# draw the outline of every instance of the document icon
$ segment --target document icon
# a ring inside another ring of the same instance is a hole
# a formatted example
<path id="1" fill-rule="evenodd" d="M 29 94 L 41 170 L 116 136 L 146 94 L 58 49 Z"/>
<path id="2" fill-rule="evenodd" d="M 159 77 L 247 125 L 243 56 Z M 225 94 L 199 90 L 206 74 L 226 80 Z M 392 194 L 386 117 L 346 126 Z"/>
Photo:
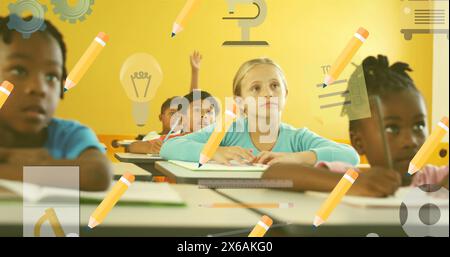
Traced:
<path id="1" fill-rule="evenodd" d="M 79 237 L 80 231 L 80 215 L 79 166 L 24 166 L 23 171 L 22 196 L 23 200 L 22 207 L 23 237 Z M 56 187 L 49 185 L 48 181 L 52 181 L 56 185 L 61 185 L 65 187 Z"/>
<path id="2" fill-rule="evenodd" d="M 356 120 L 371 117 L 370 107 L 366 87 L 364 74 L 362 66 L 357 66 L 356 71 L 354 68 L 355 65 L 351 65 L 345 69 L 343 73 L 343 78 L 335 81 L 323 89 L 323 83 L 317 83 L 315 86 L 320 116 L 325 120 L 331 122 L 340 117 L 347 116 L 349 120 Z M 324 73 L 327 73 L 329 69 L 329 65 L 321 66 Z M 351 77 L 348 79 L 345 77 Z"/>
<path id="3" fill-rule="evenodd" d="M 449 24 L 448 20 L 449 8 L 449 0 L 402 0 L 402 6 L 401 23 L 404 28 L 400 30 L 406 40 L 411 40 L 414 34 L 446 34 L 448 40 L 449 34 Z"/>

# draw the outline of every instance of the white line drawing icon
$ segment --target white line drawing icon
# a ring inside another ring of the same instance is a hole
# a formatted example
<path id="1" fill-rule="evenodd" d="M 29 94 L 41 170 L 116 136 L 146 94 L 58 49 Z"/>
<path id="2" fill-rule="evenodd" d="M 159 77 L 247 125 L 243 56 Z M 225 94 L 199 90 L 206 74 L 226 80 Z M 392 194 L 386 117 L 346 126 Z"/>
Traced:
<path id="1" fill-rule="evenodd" d="M 254 41 L 250 40 L 250 28 L 259 26 L 263 23 L 266 18 L 267 14 L 267 6 L 265 0 L 227 0 L 229 8 L 229 14 L 234 14 L 236 5 L 241 4 L 252 4 L 256 6 L 258 10 L 257 16 L 251 17 L 239 17 L 233 16 L 227 17 L 223 17 L 224 20 L 239 20 L 238 24 L 242 29 L 240 41 L 225 41 L 222 46 L 267 46 L 270 44 L 266 41 Z"/>
<path id="2" fill-rule="evenodd" d="M 402 26 L 406 26 L 400 31 L 406 40 L 411 40 L 414 34 L 446 34 L 449 39 L 449 30 L 448 28 L 449 24 L 448 20 L 449 8 L 449 0 L 402 0 L 402 12 L 401 16 Z"/>

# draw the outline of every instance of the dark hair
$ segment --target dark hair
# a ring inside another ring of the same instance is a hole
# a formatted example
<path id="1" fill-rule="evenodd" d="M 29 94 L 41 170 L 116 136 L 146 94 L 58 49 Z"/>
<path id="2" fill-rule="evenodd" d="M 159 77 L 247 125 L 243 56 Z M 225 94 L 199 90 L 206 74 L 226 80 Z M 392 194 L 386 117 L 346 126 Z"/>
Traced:
<path id="1" fill-rule="evenodd" d="M 166 99 L 163 103 L 161 107 L 161 114 L 163 114 L 165 110 L 167 110 L 171 105 L 172 104 L 178 105 L 178 111 L 182 110 L 182 106 L 183 100 L 187 100 L 189 104 L 190 104 L 195 101 L 200 99 L 202 101 L 206 99 L 212 100 L 212 103 L 211 103 L 214 107 L 216 115 L 220 112 L 218 104 L 216 100 L 209 92 L 200 90 L 194 90 L 182 97 L 178 96 L 173 97 Z M 200 94 L 200 98 L 198 98 L 198 94 Z M 193 92 L 195 91 L 196 93 Z"/>
<path id="2" fill-rule="evenodd" d="M 59 31 L 50 21 L 44 20 L 47 28 L 43 31 L 39 31 L 39 32 L 48 34 L 54 38 L 60 46 L 63 58 L 63 74 L 61 84 L 61 93 L 60 97 L 63 98 L 64 92 L 64 81 L 67 76 L 66 61 L 67 51 L 66 46 L 63 39 L 63 35 Z M 14 31 L 8 28 L 7 24 L 11 18 L 11 16 L 3 17 L 0 16 L 0 34 L 1 38 L 5 44 L 12 44 L 13 35 Z M 22 19 L 26 20 L 30 20 L 33 16 L 29 16 Z"/>
<path id="3" fill-rule="evenodd" d="M 178 103 L 178 110 L 181 110 L 181 104 L 183 101 L 183 99 L 186 99 L 189 103 L 190 104 L 194 102 L 195 101 L 200 100 L 202 101 L 207 99 L 210 100 L 212 105 L 213 105 L 216 115 L 218 115 L 220 111 L 219 106 L 216 99 L 209 93 L 205 91 L 201 90 L 194 90 L 182 97 L 175 97 L 174 100 Z M 200 93 L 200 98 L 199 96 Z"/>
<path id="4" fill-rule="evenodd" d="M 416 87 L 412 79 L 408 73 L 412 71 L 408 63 L 397 62 L 390 66 L 389 65 L 389 61 L 387 57 L 383 55 L 379 55 L 376 57 L 370 56 L 364 59 L 362 63 L 362 68 L 364 76 L 368 97 L 377 95 L 382 99 L 391 93 L 406 90 L 411 90 L 419 92 Z M 348 88 L 356 87 L 355 83 L 358 83 L 357 77 L 360 75 L 359 66 L 351 76 L 348 83 Z M 350 131 L 356 128 L 358 120 L 350 120 L 349 127 Z"/>
<path id="5" fill-rule="evenodd" d="M 185 100 L 186 98 L 190 104 L 195 101 L 197 100 L 201 100 L 202 101 L 207 99 L 212 101 L 211 104 L 213 105 L 216 115 L 219 114 L 220 111 L 219 106 L 216 100 L 209 92 L 201 90 L 194 90 L 184 96 Z M 200 98 L 198 98 L 198 96 L 200 93 Z"/>
<path id="6" fill-rule="evenodd" d="M 172 100 L 173 100 L 177 98 L 176 96 L 174 97 L 172 97 L 165 100 L 161 106 L 160 114 L 163 114 L 168 108 L 169 110 Z"/>

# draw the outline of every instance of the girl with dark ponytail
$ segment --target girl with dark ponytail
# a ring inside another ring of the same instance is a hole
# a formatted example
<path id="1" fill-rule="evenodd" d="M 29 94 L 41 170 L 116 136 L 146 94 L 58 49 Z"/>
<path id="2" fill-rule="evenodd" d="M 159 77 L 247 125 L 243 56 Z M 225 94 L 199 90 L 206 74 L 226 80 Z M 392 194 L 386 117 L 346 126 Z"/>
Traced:
<path id="1" fill-rule="evenodd" d="M 424 98 L 416 87 L 409 73 L 413 71 L 409 64 L 402 62 L 397 62 L 390 65 L 387 56 L 380 55 L 367 57 L 362 63 L 368 96 L 378 96 L 381 100 L 386 136 L 393 161 L 394 171 L 404 178 L 407 172 L 409 163 L 425 141 L 428 133 L 427 124 L 427 111 Z M 371 118 L 350 121 L 349 128 L 351 143 L 358 153 L 365 156 L 372 167 L 383 167 L 384 159 L 382 140 L 378 128 L 377 120 L 373 114 Z M 417 172 L 412 181 L 412 185 L 431 184 L 439 184 L 448 173 L 448 165 L 444 167 L 436 167 L 429 165 L 424 168 L 423 172 Z M 411 180 L 403 180 L 403 186 L 411 183 Z M 349 81 L 349 88 L 354 82 L 353 75 Z"/>

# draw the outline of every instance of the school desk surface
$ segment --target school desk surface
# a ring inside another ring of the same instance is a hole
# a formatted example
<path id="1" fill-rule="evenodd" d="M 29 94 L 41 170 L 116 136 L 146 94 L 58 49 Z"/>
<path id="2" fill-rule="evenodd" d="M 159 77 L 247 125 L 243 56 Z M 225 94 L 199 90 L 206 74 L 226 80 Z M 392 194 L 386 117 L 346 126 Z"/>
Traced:
<path id="1" fill-rule="evenodd" d="M 144 154 L 124 153 L 115 153 L 114 155 L 116 159 L 120 161 L 121 162 L 134 164 L 143 169 L 149 172 L 154 176 L 161 176 L 162 174 L 156 169 L 155 168 L 155 162 L 163 160 L 161 157 L 156 157 Z"/>
<path id="2" fill-rule="evenodd" d="M 198 184 L 198 179 L 258 179 L 262 177 L 263 172 L 247 171 L 248 172 L 232 171 L 193 171 L 175 164 L 168 162 L 163 161 L 159 161 L 155 163 L 155 169 L 156 169 L 165 176 L 168 177 L 169 181 L 174 183 L 181 184 Z"/>
<path id="3" fill-rule="evenodd" d="M 294 208 L 289 208 L 267 209 L 263 211 L 271 218 L 293 223 L 295 226 L 285 226 L 284 233 L 290 235 L 313 236 L 319 236 L 323 235 L 332 236 L 351 236 L 364 237 L 371 233 L 377 234 L 381 237 L 390 236 L 406 236 L 400 221 L 400 206 L 383 208 L 384 207 L 356 207 L 341 202 L 333 211 L 327 221 L 316 229 L 312 229 L 312 223 L 316 213 L 327 198 L 316 195 L 312 195 L 296 192 L 290 192 L 277 190 L 259 189 L 217 189 L 217 192 L 226 195 L 232 199 L 239 202 L 249 202 L 253 203 L 258 202 L 294 203 Z M 441 219 L 448 221 L 448 206 L 440 207 L 440 211 Z M 425 230 L 428 225 L 422 225 Z"/>
<path id="4" fill-rule="evenodd" d="M 152 174 L 144 169 L 141 168 L 136 165 L 131 163 L 120 162 L 118 163 L 112 163 L 114 180 L 118 180 L 125 172 L 131 172 L 135 177 L 136 181 L 147 181 L 151 182 L 152 180 Z"/>
<path id="5" fill-rule="evenodd" d="M 80 208 L 80 237 L 101 236 L 204 236 L 245 229 L 251 230 L 258 221 L 262 215 L 267 215 L 274 220 L 274 225 L 291 222 L 290 225 L 274 227 L 267 232 L 266 237 L 281 236 L 310 236 L 314 237 L 327 236 L 351 236 L 364 237 L 372 233 L 377 234 L 381 237 L 392 236 L 407 236 L 400 225 L 398 208 L 362 208 L 341 204 L 335 209 L 327 222 L 316 229 L 312 229 L 312 222 L 316 212 L 325 199 L 319 197 L 295 192 L 288 192 L 270 189 L 218 189 L 217 191 L 209 189 L 201 189 L 196 185 L 171 185 L 180 195 L 186 205 L 182 207 L 155 206 L 151 207 L 139 206 L 116 206 L 108 215 L 104 222 L 93 230 L 89 230 L 86 225 L 90 215 L 97 206 L 82 204 Z M 0 202 L 0 236 L 22 236 L 22 202 Z M 294 204 L 294 208 L 280 209 L 247 209 L 241 208 L 221 209 L 199 207 L 200 204 L 211 203 L 215 202 L 225 203 L 238 202 L 251 202 L 255 203 L 276 202 L 289 202 Z M 241 232 L 233 236 L 246 237 L 249 232 Z"/>
<path id="6" fill-rule="evenodd" d="M 97 206 L 84 204 L 80 205 L 80 236 L 85 237 L 98 236 L 205 236 L 208 234 L 222 232 L 226 230 L 232 230 L 253 227 L 260 217 L 257 215 L 244 209 L 217 210 L 213 209 L 206 209 L 198 205 L 211 202 L 231 202 L 210 189 L 200 189 L 195 185 L 173 185 L 174 188 L 185 202 L 186 206 L 115 206 L 106 218 L 102 224 L 92 230 L 87 229 L 87 223 L 90 216 Z M 22 236 L 22 202 L 14 202 L 0 201 L 0 236 Z"/>

